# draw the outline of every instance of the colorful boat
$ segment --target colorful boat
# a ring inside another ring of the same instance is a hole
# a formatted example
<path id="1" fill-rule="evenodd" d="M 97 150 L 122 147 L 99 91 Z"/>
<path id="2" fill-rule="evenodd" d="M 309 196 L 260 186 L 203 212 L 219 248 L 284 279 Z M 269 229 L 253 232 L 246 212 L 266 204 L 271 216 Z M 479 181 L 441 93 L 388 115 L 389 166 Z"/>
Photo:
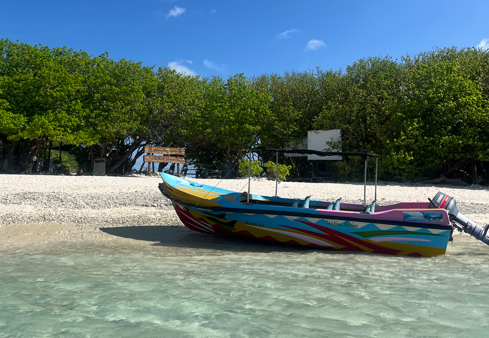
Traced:
<path id="1" fill-rule="evenodd" d="M 177 214 L 184 225 L 190 229 L 201 233 L 252 238 L 324 249 L 344 250 L 419 257 L 444 254 L 454 229 L 465 231 L 489 245 L 489 225 L 481 227 L 465 218 L 458 210 L 454 199 L 442 193 L 438 193 L 433 200 L 425 202 L 409 202 L 386 206 L 376 206 L 375 200 L 369 205 L 341 203 L 341 198 L 335 201 L 314 201 L 307 197 L 300 199 L 294 199 L 266 196 L 237 192 L 202 184 L 167 174 L 161 173 L 163 181 L 159 186 L 162 193 L 172 201 Z M 274 149 L 274 151 L 293 152 L 289 150 Z M 332 152 L 320 152 L 329 156 Z"/>

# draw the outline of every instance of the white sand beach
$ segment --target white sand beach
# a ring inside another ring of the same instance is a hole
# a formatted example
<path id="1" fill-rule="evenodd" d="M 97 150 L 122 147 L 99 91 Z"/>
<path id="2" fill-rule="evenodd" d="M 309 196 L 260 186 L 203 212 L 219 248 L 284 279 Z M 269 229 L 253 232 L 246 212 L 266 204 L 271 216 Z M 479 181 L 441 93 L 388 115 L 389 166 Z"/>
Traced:
<path id="1" fill-rule="evenodd" d="M 159 177 L 134 176 L 126 177 L 61 176 L 39 175 L 5 175 L 0 175 L 0 250 L 9 250 L 16 248 L 37 245 L 53 247 L 60 243 L 116 243 L 146 246 L 162 241 L 161 234 L 156 230 L 161 227 L 173 227 L 172 234 L 186 234 L 191 232 L 182 225 L 168 200 L 158 190 Z M 378 188 L 378 205 L 384 205 L 406 201 L 425 201 L 441 191 L 456 198 L 461 212 L 480 225 L 489 223 L 489 188 L 477 186 L 469 187 L 439 186 L 423 184 L 398 184 L 380 182 Z M 342 202 L 363 203 L 363 183 L 311 183 L 281 182 L 278 187 L 278 196 L 303 198 L 310 194 L 312 199 L 330 201 L 342 197 Z M 238 191 L 246 191 L 248 179 L 221 180 L 217 179 L 197 179 L 198 182 Z M 275 182 L 263 179 L 251 179 L 251 193 L 263 195 L 275 195 Z M 370 204 L 374 197 L 374 187 L 371 183 L 367 189 L 367 200 Z M 466 236 L 457 236 L 454 241 L 464 241 L 473 240 Z M 124 237 L 109 229 L 124 230 Z"/>

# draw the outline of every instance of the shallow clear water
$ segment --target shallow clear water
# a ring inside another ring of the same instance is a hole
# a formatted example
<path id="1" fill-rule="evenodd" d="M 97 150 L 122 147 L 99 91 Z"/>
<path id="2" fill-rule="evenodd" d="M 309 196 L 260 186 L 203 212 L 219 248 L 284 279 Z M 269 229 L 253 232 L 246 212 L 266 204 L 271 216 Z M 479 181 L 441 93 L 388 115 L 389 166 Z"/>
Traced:
<path id="1" fill-rule="evenodd" d="M 449 254 L 434 258 L 408 258 L 356 253 L 335 253 L 241 242 L 226 241 L 225 245 L 206 248 L 180 245 L 169 248 L 162 245 L 150 249 L 110 247 L 61 247 L 42 253 L 25 250 L 0 254 L 0 337 L 271 337 L 375 337 L 489 337 L 489 249 L 481 245 L 451 244 Z"/>

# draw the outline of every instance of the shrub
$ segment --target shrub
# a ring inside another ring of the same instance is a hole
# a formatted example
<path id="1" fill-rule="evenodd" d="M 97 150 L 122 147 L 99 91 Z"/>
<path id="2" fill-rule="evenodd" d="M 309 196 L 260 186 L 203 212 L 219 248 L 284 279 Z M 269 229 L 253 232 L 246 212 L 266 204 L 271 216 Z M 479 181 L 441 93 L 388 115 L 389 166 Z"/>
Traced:
<path id="1" fill-rule="evenodd" d="M 62 164 L 60 168 L 59 169 L 59 173 L 62 174 L 67 175 L 71 175 L 71 165 L 67 163 L 66 164 Z"/>
<path id="2" fill-rule="evenodd" d="M 260 166 L 260 162 L 259 160 L 255 160 L 251 162 L 251 175 L 252 177 L 256 176 L 260 176 L 263 172 L 263 168 Z M 239 160 L 239 173 L 243 176 L 248 176 L 249 172 L 249 160 Z"/>
<path id="3" fill-rule="evenodd" d="M 283 181 L 285 181 L 287 176 L 289 175 L 289 170 L 293 167 L 282 164 L 278 164 L 278 178 Z M 267 170 L 267 177 L 274 180 L 276 177 L 276 164 L 270 161 L 266 163 L 265 162 L 264 166 Z"/>

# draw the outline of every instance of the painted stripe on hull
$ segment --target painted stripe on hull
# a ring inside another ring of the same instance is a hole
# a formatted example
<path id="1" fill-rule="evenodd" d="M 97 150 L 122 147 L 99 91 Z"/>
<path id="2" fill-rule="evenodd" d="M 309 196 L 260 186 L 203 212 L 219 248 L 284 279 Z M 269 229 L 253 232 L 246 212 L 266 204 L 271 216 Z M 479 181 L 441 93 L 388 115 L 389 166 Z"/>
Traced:
<path id="1" fill-rule="evenodd" d="M 216 233 L 227 235 L 251 237 L 273 241 L 327 249 L 338 249 L 399 255 L 420 256 L 433 256 L 445 253 L 447 247 L 431 247 L 428 239 L 405 237 L 400 236 L 378 237 L 368 239 L 353 237 L 355 236 L 331 228 L 304 221 L 290 220 L 292 222 L 299 222 L 318 229 L 320 233 L 301 228 L 285 226 L 291 230 L 273 228 L 266 226 L 261 226 L 225 219 L 225 213 L 208 215 L 202 213 L 201 209 L 188 210 L 185 206 L 180 206 L 175 202 L 175 208 L 182 222 L 192 230 L 204 233 Z M 426 243 L 422 246 L 406 243 L 415 241 Z M 448 242 L 447 236 L 441 236 L 440 240 Z"/>
<path id="2" fill-rule="evenodd" d="M 400 221 L 380 219 L 373 217 L 362 219 L 350 217 L 347 215 L 339 213 L 338 216 L 329 214 L 328 215 L 318 214 L 311 215 L 305 212 L 300 212 L 288 210 L 279 210 L 242 209 L 223 207 L 205 207 L 199 204 L 199 208 L 202 212 L 231 213 L 250 215 L 265 215 L 270 218 L 274 216 L 281 216 L 286 217 L 291 220 L 294 220 L 298 218 L 309 218 L 330 220 L 346 222 L 345 221 L 362 226 L 374 223 L 379 226 L 386 225 L 386 228 L 396 226 L 413 227 L 417 228 L 441 230 L 444 231 L 453 229 L 450 225 L 431 223 L 416 222 L 416 223 L 405 221 Z M 187 207 L 192 208 L 195 206 L 184 203 L 181 203 Z"/>
<path id="3" fill-rule="evenodd" d="M 269 232 L 273 232 L 286 235 L 289 236 L 308 242 L 312 244 L 315 244 L 319 246 L 330 247 L 334 248 L 334 246 L 329 243 L 319 240 L 310 236 L 299 234 L 293 232 L 283 231 L 277 229 L 267 228 L 266 230 Z M 263 229 L 263 228 L 251 225 L 247 225 L 250 227 L 259 229 Z"/>
<path id="4" fill-rule="evenodd" d="M 182 223 L 190 229 L 194 231 L 210 234 L 214 234 L 215 232 L 212 228 L 207 225 L 205 227 L 200 224 L 200 222 L 190 215 L 187 210 L 185 211 L 181 210 L 181 206 L 175 205 L 175 209 Z"/>
<path id="5" fill-rule="evenodd" d="M 396 237 L 395 237 L 379 237 L 375 238 L 372 238 L 368 240 L 378 243 L 381 242 L 387 242 L 402 241 L 407 242 L 405 241 L 414 242 L 431 242 L 430 240 L 417 238 Z"/>

